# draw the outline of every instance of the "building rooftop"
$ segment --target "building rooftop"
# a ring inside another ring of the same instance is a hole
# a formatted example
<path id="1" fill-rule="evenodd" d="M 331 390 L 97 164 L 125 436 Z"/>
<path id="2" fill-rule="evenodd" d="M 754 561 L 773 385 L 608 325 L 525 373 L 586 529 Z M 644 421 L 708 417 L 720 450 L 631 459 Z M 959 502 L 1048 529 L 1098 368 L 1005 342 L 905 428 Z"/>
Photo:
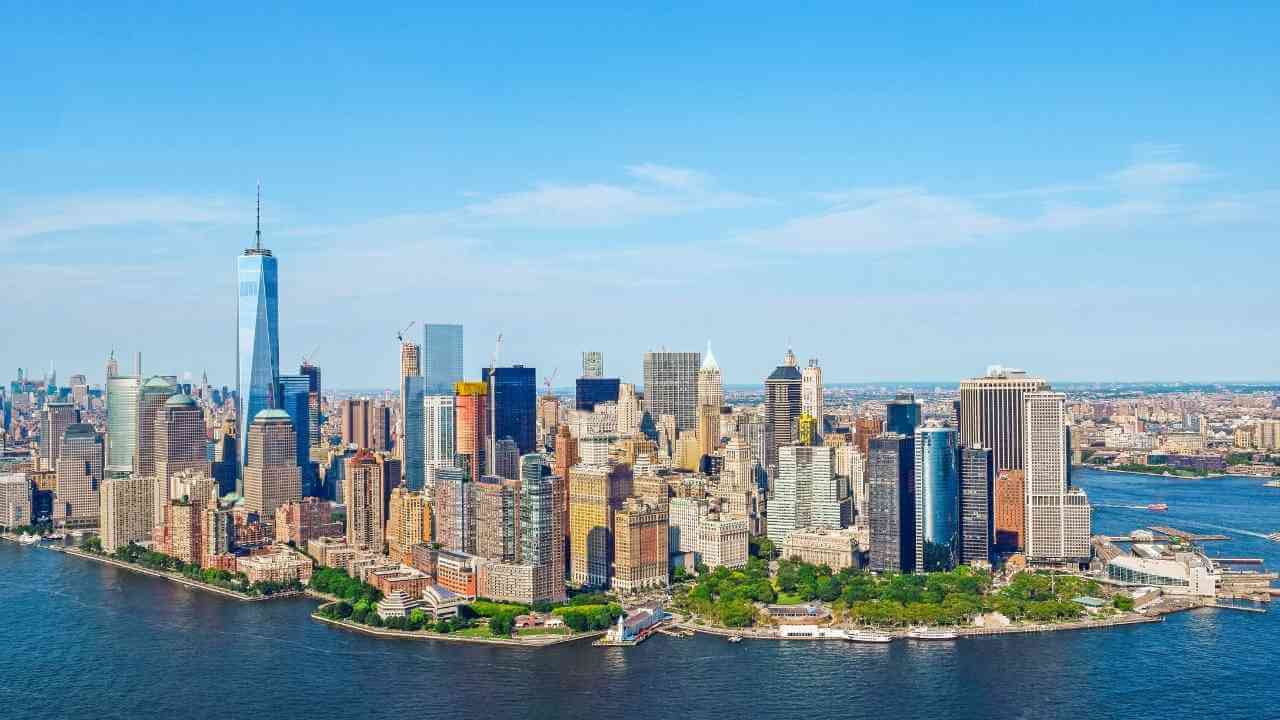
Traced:
<path id="1" fill-rule="evenodd" d="M 290 415 L 283 410 L 275 408 L 269 408 L 259 411 L 254 417 L 255 422 L 259 420 L 286 420 L 291 421 Z"/>
<path id="2" fill-rule="evenodd" d="M 165 403 L 165 407 L 171 407 L 175 408 L 180 407 L 196 407 L 197 405 L 196 401 L 190 396 L 186 394 L 175 394 L 168 399 Z"/>

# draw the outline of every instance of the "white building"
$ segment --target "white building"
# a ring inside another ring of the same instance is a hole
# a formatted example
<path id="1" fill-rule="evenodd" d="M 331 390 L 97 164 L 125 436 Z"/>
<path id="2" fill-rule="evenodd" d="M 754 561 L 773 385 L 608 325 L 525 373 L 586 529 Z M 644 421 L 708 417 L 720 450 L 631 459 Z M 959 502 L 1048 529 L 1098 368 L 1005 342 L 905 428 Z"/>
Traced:
<path id="1" fill-rule="evenodd" d="M 707 351 L 697 375 L 697 402 L 699 407 L 708 406 L 715 408 L 717 412 L 723 406 L 724 398 L 721 370 L 711 350 L 709 341 Z"/>
<path id="2" fill-rule="evenodd" d="M 1156 587 L 1166 594 L 1202 597 L 1215 597 L 1218 574 L 1208 560 L 1196 553 L 1182 552 L 1174 555 L 1173 559 L 1152 559 L 1126 555 L 1117 556 L 1107 563 L 1107 573 L 1110 580 L 1128 585 Z"/>
<path id="3" fill-rule="evenodd" d="M 1024 448 L 1026 513 L 1026 556 L 1032 562 L 1080 561 L 1089 558 L 1091 528 L 1089 504 L 1085 493 L 1079 488 L 1068 491 L 1068 472 L 1070 453 L 1065 417 L 1065 395 L 1059 392 L 1035 391 L 1024 395 Z"/>
<path id="4" fill-rule="evenodd" d="M 699 552 L 699 526 L 702 519 L 710 510 L 710 501 L 702 498 L 684 497 L 674 497 L 669 500 L 668 550 L 670 553 Z"/>
<path id="5" fill-rule="evenodd" d="M 32 485 L 25 473 L 0 474 L 0 527 L 13 528 L 32 524 L 32 502 L 33 498 Z"/>
<path id="6" fill-rule="evenodd" d="M 749 552 L 749 524 L 747 518 L 711 513 L 700 519 L 698 526 L 698 551 L 701 562 L 713 570 L 718 567 L 741 568 L 746 566 Z"/>
<path id="7" fill-rule="evenodd" d="M 802 370 L 802 384 L 801 391 L 802 413 L 810 415 L 818 421 L 818 432 L 822 433 L 822 422 L 824 409 L 823 398 L 822 371 L 816 358 L 808 360 L 808 366 Z"/>
<path id="8" fill-rule="evenodd" d="M 839 528 L 841 524 L 840 500 L 837 480 L 833 470 L 833 453 L 831 447 L 786 445 L 779 448 L 779 469 L 773 493 L 768 502 L 768 537 L 780 546 L 789 533 L 797 529 L 811 527 Z"/>

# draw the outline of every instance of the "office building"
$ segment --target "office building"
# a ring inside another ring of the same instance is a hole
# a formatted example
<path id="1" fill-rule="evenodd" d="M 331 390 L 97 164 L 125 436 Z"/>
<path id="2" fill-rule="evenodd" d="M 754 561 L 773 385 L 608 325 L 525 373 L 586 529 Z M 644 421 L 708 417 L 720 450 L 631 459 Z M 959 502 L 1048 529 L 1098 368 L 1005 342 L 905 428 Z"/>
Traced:
<path id="1" fill-rule="evenodd" d="M 617 432 L 624 437 L 632 436 L 639 433 L 642 417 L 644 413 L 643 405 L 633 383 L 620 383 L 618 392 L 617 407 Z"/>
<path id="2" fill-rule="evenodd" d="M 347 523 L 346 534 L 347 544 L 354 549 L 382 553 L 385 535 L 384 504 L 385 483 L 384 468 L 373 453 L 365 448 L 346 460 L 344 472 L 344 498 L 347 509 Z"/>
<path id="3" fill-rule="evenodd" d="M 286 412 L 292 420 L 297 443 L 296 460 L 300 468 L 307 468 L 310 464 L 310 409 L 311 401 L 310 394 L 311 378 L 302 374 L 295 375 L 280 375 L 278 385 L 278 407 Z"/>
<path id="4" fill-rule="evenodd" d="M 41 435 L 40 444 L 40 469 L 56 471 L 62 437 L 68 426 L 80 422 L 80 413 L 74 404 L 66 402 L 55 402 L 51 401 L 46 403 L 41 415 L 40 431 Z"/>
<path id="5" fill-rule="evenodd" d="M 656 418 L 666 415 L 673 416 L 677 430 L 694 430 L 696 423 L 697 386 L 697 374 L 701 359 L 697 352 L 662 352 L 645 352 L 643 362 L 644 390 L 644 404 L 650 415 Z"/>
<path id="6" fill-rule="evenodd" d="M 797 422 L 802 410 L 802 375 L 797 367 L 794 353 L 789 348 L 782 363 L 765 380 L 764 450 L 761 460 L 766 469 L 776 469 L 779 461 L 779 448 L 795 444 L 797 439 Z"/>
<path id="7" fill-rule="evenodd" d="M 321 430 L 321 368 L 305 360 L 300 365 L 299 374 L 308 377 L 308 412 L 309 446 L 314 447 L 322 445 Z"/>
<path id="8" fill-rule="evenodd" d="M 166 377 L 154 376 L 146 381 L 141 387 L 138 408 L 136 438 L 137 436 L 137 456 L 134 463 L 135 472 L 141 475 L 150 476 L 155 474 L 157 427 L 157 419 L 167 400 L 175 394 L 175 387 Z"/>
<path id="9" fill-rule="evenodd" d="M 859 568 L 859 546 L 856 532 L 850 529 L 810 528 L 789 533 L 781 547 L 781 556 L 786 559 L 799 561 L 818 566 L 824 565 L 836 572 L 849 568 Z"/>
<path id="10" fill-rule="evenodd" d="M 697 374 L 697 408 L 712 407 L 717 415 L 724 404 L 724 396 L 722 372 L 712 352 L 709 341 L 707 350 Z M 720 432 L 717 428 L 717 437 Z"/>
<path id="11" fill-rule="evenodd" d="M 519 508 L 520 482 L 496 476 L 486 475 L 471 487 L 475 498 L 476 532 L 475 555 L 498 562 L 517 563 L 519 551 Z"/>
<path id="12" fill-rule="evenodd" d="M 259 412 L 250 427 L 246 445 L 247 451 L 243 475 L 244 509 L 265 519 L 271 518 L 280 504 L 301 499 L 301 477 L 296 455 L 297 443 L 292 418 L 281 409 L 266 409 Z"/>
<path id="13" fill-rule="evenodd" d="M 563 478 L 552 473 L 543 455 L 535 453 L 523 456 L 520 461 L 519 534 L 519 562 L 532 567 L 532 596 L 538 601 L 557 602 L 565 598 L 564 575 L 565 571 L 563 513 L 566 492 Z"/>
<path id="14" fill-rule="evenodd" d="M 699 561 L 713 570 L 719 567 L 734 569 L 746 567 L 749 554 L 749 520 L 744 516 L 719 513 L 709 513 L 699 519 L 697 531 L 698 535 L 697 551 Z M 668 547 L 669 552 L 673 549 Z"/>
<path id="15" fill-rule="evenodd" d="M 1065 410 L 1065 394 L 1049 391 L 1033 391 L 1024 394 L 1024 449 L 1026 506 L 1026 554 L 1029 561 L 1053 563 L 1086 561 L 1089 556 L 1089 505 L 1083 491 L 1069 488 L 1068 480 L 1070 456 Z"/>
<path id="16" fill-rule="evenodd" d="M 841 528 L 841 499 L 837 479 L 834 473 L 832 448 L 825 446 L 810 446 L 788 445 L 779 449 L 779 465 L 773 493 L 768 502 L 768 537 L 779 547 L 791 531 L 814 527 Z"/>
<path id="17" fill-rule="evenodd" d="M 471 553 L 475 551 L 476 527 L 474 496 L 471 487 L 474 483 L 466 470 L 454 467 L 442 466 L 435 470 L 434 505 L 433 509 L 435 525 L 436 542 L 446 549 L 464 553 Z"/>
<path id="18" fill-rule="evenodd" d="M 401 378 L 401 404 L 402 434 L 398 445 L 403 462 L 404 484 L 408 489 L 416 491 L 423 489 L 425 485 L 426 450 L 425 401 L 425 380 L 421 375 L 413 374 Z"/>
<path id="19" fill-rule="evenodd" d="M 422 365 L 426 393 L 436 395 L 450 394 L 455 384 L 463 380 L 463 326 L 454 324 L 425 324 L 424 329 L 424 340 L 422 348 Z"/>
<path id="20" fill-rule="evenodd" d="M 870 441 L 867 475 L 868 494 L 869 556 L 870 569 L 877 572 L 912 572 L 915 568 L 915 503 L 914 436 L 907 436 L 896 433 L 884 433 Z"/>
<path id="21" fill-rule="evenodd" d="M 636 498 L 628 498 L 613 514 L 614 539 L 615 545 L 612 589 L 624 595 L 668 586 L 668 511 L 665 504 Z"/>
<path id="22" fill-rule="evenodd" d="M 598 351 L 587 351 L 582 353 L 582 378 L 602 378 L 604 373 L 603 360 L 603 354 Z"/>
<path id="23" fill-rule="evenodd" d="M 822 372 L 818 359 L 812 357 L 802 372 L 802 390 L 801 394 L 802 406 L 801 412 L 816 419 L 819 434 L 823 433 L 823 424 L 824 410 Z"/>
<path id="24" fill-rule="evenodd" d="M 1024 428 L 1023 414 L 1026 394 L 1049 389 L 1049 385 L 1044 379 L 1029 376 L 1023 371 L 996 367 L 988 368 L 985 376 L 962 381 L 960 387 L 960 412 L 961 442 L 965 445 L 979 444 L 992 450 L 995 470 L 1022 470 L 1024 466 L 1022 433 Z"/>
<path id="25" fill-rule="evenodd" d="M 127 474 L 134 470 L 134 462 L 137 449 L 138 411 L 139 396 L 141 385 L 139 377 L 113 375 L 108 378 L 106 387 L 107 429 L 106 445 L 107 459 L 106 471 L 113 474 Z"/>
<path id="26" fill-rule="evenodd" d="M 994 538 L 997 548 L 1002 552 L 1014 552 L 1024 550 L 1026 497 L 1024 475 L 1024 470 L 1000 470 L 995 479 L 993 511 L 994 519 Z"/>
<path id="27" fill-rule="evenodd" d="M 398 487 L 391 491 L 389 512 L 385 531 L 387 552 L 393 562 L 409 563 L 411 559 L 411 549 L 414 545 L 432 542 L 432 515 L 430 505 L 424 493 L 403 487 Z"/>
<path id="28" fill-rule="evenodd" d="M 495 445 L 494 454 L 494 475 L 506 479 L 517 479 L 519 470 L 519 451 L 514 441 L 510 437 L 499 438 Z"/>
<path id="29" fill-rule="evenodd" d="M 424 428 L 424 466 L 452 466 L 455 462 L 456 425 L 455 420 L 455 396 L 451 395 L 428 395 L 423 398 L 424 412 L 423 420 Z"/>
<path id="30" fill-rule="evenodd" d="M 993 457 L 991 449 L 980 446 L 966 446 L 960 450 L 961 520 L 961 562 L 967 564 L 989 564 L 991 560 L 991 550 L 995 542 L 993 489 Z"/>
<path id="31" fill-rule="evenodd" d="M 164 405 L 155 415 L 155 435 L 150 475 L 136 473 L 141 477 L 154 477 L 154 493 L 153 508 L 155 524 L 163 522 L 163 510 L 170 500 L 180 497 L 172 493 L 171 480 L 182 471 L 195 471 L 204 476 L 210 476 L 213 470 L 208 459 L 208 442 L 203 412 L 192 397 L 184 393 L 168 396 Z"/>
<path id="32" fill-rule="evenodd" d="M 100 517 L 100 487 L 104 477 L 105 450 L 102 436 L 89 423 L 75 423 L 66 428 L 60 446 L 53 507 L 53 521 L 56 528 L 79 529 L 98 527 Z"/>
<path id="33" fill-rule="evenodd" d="M 536 448 L 536 369 L 522 365 L 494 368 L 494 380 L 490 389 L 491 413 L 491 443 L 506 437 L 514 440 L 520 454 L 532 453 Z M 490 383 L 489 369 L 485 367 L 482 371 L 482 382 Z M 495 468 L 490 467 L 488 472 L 493 473 Z"/>
<path id="34" fill-rule="evenodd" d="M 912 436 L 921 424 L 923 416 L 921 405 L 916 400 L 913 393 L 898 393 L 893 400 L 886 404 L 885 432 Z"/>
<path id="35" fill-rule="evenodd" d="M 580 587 L 608 588 L 610 583 L 613 545 L 613 513 L 631 493 L 632 477 L 630 467 L 623 465 L 590 465 L 582 463 L 569 470 L 570 540 L 570 581 Z"/>
<path id="36" fill-rule="evenodd" d="M 455 452 L 457 465 L 465 471 L 471 481 L 476 482 L 483 475 L 486 464 L 486 445 L 488 434 L 488 418 L 486 410 L 487 405 L 488 385 L 483 382 L 459 382 L 454 384 L 455 398 L 455 425 L 456 429 Z"/>
<path id="37" fill-rule="evenodd" d="M 255 233 L 255 246 L 244 251 L 237 259 L 238 293 L 237 316 L 238 337 L 237 348 L 237 415 L 240 424 L 238 436 L 242 439 L 240 461 L 241 471 L 249 463 L 250 443 L 243 442 L 261 411 L 274 408 L 279 374 L 279 333 L 277 261 L 270 250 L 261 246 L 260 209 L 259 203 L 259 220 Z"/>
<path id="38" fill-rule="evenodd" d="M 576 379 L 575 386 L 575 408 L 580 411 L 591 412 L 601 403 L 617 403 L 619 396 L 620 380 L 616 378 L 590 377 L 584 377 Z"/>
<path id="39" fill-rule="evenodd" d="M 954 568 L 960 561 L 960 482 L 955 429 L 947 427 L 924 426 L 916 429 L 914 440 L 915 559 L 914 564 L 917 571 L 926 572 L 944 571 Z"/>
<path id="40" fill-rule="evenodd" d="M 0 528 L 12 529 L 33 524 L 33 485 L 24 472 L 0 474 Z"/>

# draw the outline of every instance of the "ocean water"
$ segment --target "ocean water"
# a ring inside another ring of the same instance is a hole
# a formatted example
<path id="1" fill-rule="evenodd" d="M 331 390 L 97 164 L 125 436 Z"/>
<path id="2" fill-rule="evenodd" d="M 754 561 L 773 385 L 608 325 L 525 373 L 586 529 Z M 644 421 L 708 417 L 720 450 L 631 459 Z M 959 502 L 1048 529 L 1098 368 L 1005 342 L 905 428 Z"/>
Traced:
<path id="1" fill-rule="evenodd" d="M 594 648 L 585 643 L 544 649 L 516 649 L 437 642 L 383 641 L 329 628 L 307 618 L 315 602 L 304 599 L 245 604 L 49 551 L 0 543 L 0 718 L 316 718 L 685 718 L 1162 718 L 1280 718 L 1280 606 L 1265 615 L 1211 609 L 1175 614 L 1162 623 L 1110 629 L 878 646 L 830 643 L 746 641 L 735 645 L 713 638 L 675 639 L 659 636 L 635 648 Z M 1074 477 L 1096 503 L 1095 530 L 1116 535 L 1151 523 L 1228 534 L 1232 541 L 1212 544 L 1210 553 L 1264 558 L 1270 568 L 1280 567 L 1280 547 L 1263 536 L 1280 529 L 1280 493 L 1257 479 L 1178 480 L 1082 471 Z M 1127 507 L 1158 501 L 1171 505 L 1164 515 Z"/>

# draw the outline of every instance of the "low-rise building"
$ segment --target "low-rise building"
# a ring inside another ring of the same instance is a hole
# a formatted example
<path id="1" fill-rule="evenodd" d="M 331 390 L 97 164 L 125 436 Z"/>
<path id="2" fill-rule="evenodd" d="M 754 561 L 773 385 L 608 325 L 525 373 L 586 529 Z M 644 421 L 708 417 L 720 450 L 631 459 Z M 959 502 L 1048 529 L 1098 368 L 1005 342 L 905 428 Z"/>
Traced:
<path id="1" fill-rule="evenodd" d="M 851 529 L 810 528 L 789 533 L 784 540 L 782 548 L 782 557 L 788 559 L 798 559 L 803 562 L 815 565 L 825 565 L 836 571 L 848 568 L 856 568 L 860 566 L 860 559 L 857 532 Z"/>
<path id="2" fill-rule="evenodd" d="M 420 596 L 401 591 L 394 591 L 386 594 L 377 604 L 376 609 L 378 617 L 384 621 L 392 617 L 405 618 L 415 609 L 423 605 L 423 601 Z"/>
<path id="3" fill-rule="evenodd" d="M 237 559 L 237 570 L 245 574 L 250 583 L 261 582 L 269 582 L 281 584 L 288 584 L 295 581 L 305 584 L 311 577 L 314 562 L 308 557 L 284 545 L 275 545 L 270 550 Z"/>
<path id="4" fill-rule="evenodd" d="M 385 595 L 397 592 L 403 592 L 415 597 L 419 596 L 432 581 L 428 575 L 416 569 L 404 566 L 374 570 L 369 575 L 369 584 L 376 588 Z"/>
<path id="5" fill-rule="evenodd" d="M 306 542 L 306 551 L 323 567 L 346 569 L 356 552 L 341 537 L 319 537 Z"/>
<path id="6" fill-rule="evenodd" d="M 436 557 L 436 581 L 438 585 L 468 600 L 477 597 L 478 586 L 477 569 L 479 558 L 473 555 L 449 550 L 439 550 Z"/>
<path id="7" fill-rule="evenodd" d="M 1114 582 L 1125 585 L 1154 587 L 1169 595 L 1177 595 L 1203 597 L 1215 597 L 1218 574 L 1209 560 L 1196 552 L 1177 552 L 1170 558 L 1149 558 L 1130 555 L 1120 555 L 1107 562 L 1107 576 Z"/>

